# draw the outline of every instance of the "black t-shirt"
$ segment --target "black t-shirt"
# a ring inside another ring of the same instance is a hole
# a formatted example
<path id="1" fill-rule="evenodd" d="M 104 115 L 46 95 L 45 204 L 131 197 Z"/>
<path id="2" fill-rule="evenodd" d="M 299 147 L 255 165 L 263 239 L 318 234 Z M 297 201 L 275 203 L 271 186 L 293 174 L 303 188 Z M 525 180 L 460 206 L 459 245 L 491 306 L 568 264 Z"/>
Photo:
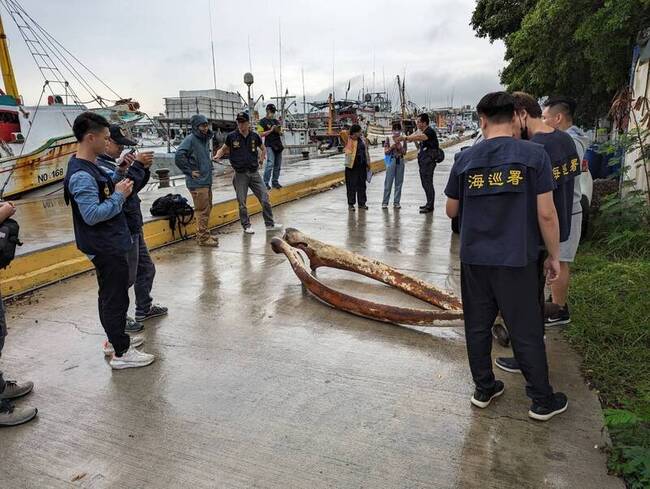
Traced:
<path id="1" fill-rule="evenodd" d="M 237 172 L 256 171 L 258 168 L 258 148 L 263 144 L 261 137 L 255 132 L 251 130 L 245 138 L 237 129 L 227 135 L 225 143 L 229 149 L 229 158 L 231 165 Z"/>
<path id="2" fill-rule="evenodd" d="M 356 168 L 367 165 L 366 148 L 362 138 L 357 139 L 357 148 L 355 156 L 354 167 Z"/>
<path id="3" fill-rule="evenodd" d="M 280 134 L 276 132 L 271 132 L 266 136 L 264 140 L 264 144 L 266 147 L 270 147 L 277 151 L 281 151 L 283 148 L 283 146 Z M 276 119 L 269 118 L 265 117 L 259 121 L 259 125 L 264 132 L 268 131 L 274 126 L 280 126 L 280 122 Z"/>
<path id="4" fill-rule="evenodd" d="M 541 146 L 530 142 L 517 140 L 511 137 L 498 137 L 483 141 L 455 155 L 455 159 L 445 191 L 448 197 L 460 201 L 460 237 L 461 241 L 460 256 L 461 262 L 474 265 L 522 267 L 538 259 L 539 248 L 542 243 L 537 220 L 537 195 L 551 191 L 555 188 L 549 157 Z"/>
<path id="5" fill-rule="evenodd" d="M 424 130 L 423 134 L 427 136 L 427 140 L 420 142 L 419 150 L 420 152 L 425 151 L 436 149 L 439 147 L 439 144 L 435 130 L 429 126 Z"/>
<path id="6" fill-rule="evenodd" d="M 574 181 L 576 176 L 580 175 L 581 167 L 573 138 L 563 131 L 555 130 L 550 133 L 537 133 L 530 140 L 543 146 L 551 161 L 553 177 L 556 183 L 556 188 L 553 194 L 554 202 L 558 216 L 560 233 L 560 242 L 566 241 L 570 235 L 573 204 Z"/>

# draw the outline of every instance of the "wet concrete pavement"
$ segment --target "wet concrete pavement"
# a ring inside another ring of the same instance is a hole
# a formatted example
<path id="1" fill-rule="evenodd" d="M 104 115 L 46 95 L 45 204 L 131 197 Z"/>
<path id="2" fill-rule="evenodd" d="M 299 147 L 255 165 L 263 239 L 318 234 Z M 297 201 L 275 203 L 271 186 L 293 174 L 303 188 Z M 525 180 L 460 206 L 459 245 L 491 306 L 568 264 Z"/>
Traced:
<path id="1" fill-rule="evenodd" d="M 71 211 L 64 201 L 62 184 L 57 184 L 38 191 L 39 197 L 25 198 L 14 201 L 17 207 L 16 218 L 21 224 L 21 240 L 25 244 L 17 249 L 17 254 L 21 255 L 69 242 L 74 240 Z M 290 162 L 283 165 L 281 183 L 286 185 L 320 175 L 340 171 L 343 164 L 343 154 L 327 157 L 323 157 Z M 173 187 L 160 189 L 152 184 L 139 194 L 142 200 L 142 208 L 145 222 L 153 219 L 149 210 L 154 200 L 169 193 L 180 193 L 192 203 L 191 195 L 185 185 L 183 178 L 173 178 Z M 213 203 L 234 199 L 234 191 L 232 185 L 232 175 L 230 167 L 221 163 L 214 163 L 215 171 L 213 190 Z M 381 159 L 384 151 L 380 148 L 371 148 L 371 159 Z M 224 167 L 228 173 L 223 174 Z"/>
<path id="2" fill-rule="evenodd" d="M 257 235 L 244 236 L 238 223 L 218 230 L 222 246 L 216 250 L 199 248 L 189 241 L 153 252 L 158 271 L 154 299 L 170 307 L 170 315 L 147 323 L 145 351 L 157 354 L 157 361 L 148 368 L 112 372 L 101 354 L 102 331 L 97 321 L 95 276 L 85 274 L 44 289 L 8 306 L 9 335 L 0 366 L 10 378 L 34 379 L 36 391 L 23 401 L 39 407 L 39 419 L 21 427 L 0 430 L 0 488 L 489 488 L 510 489 L 533 488 L 623 488 L 621 481 L 606 475 L 605 456 L 594 446 L 600 443 L 602 420 L 596 395 L 587 388 L 579 373 L 579 359 L 557 332 L 547 335 L 552 384 L 569 395 L 570 409 L 545 425 L 528 419 L 522 377 L 500 371 L 497 376 L 506 382 L 506 393 L 485 411 L 470 406 L 471 388 L 462 328 L 407 328 L 374 322 L 331 309 L 306 294 L 283 256 L 273 254 L 259 214 L 252 219 Z M 436 170 L 437 209 L 434 215 L 417 214 L 422 197 L 416 163 L 408 163 L 401 210 L 380 210 L 383 174 L 376 175 L 369 187 L 369 212 L 348 213 L 344 187 L 275 208 L 277 220 L 324 241 L 378 258 L 437 284 L 458 291 L 457 242 L 442 211 L 443 191 L 450 160 Z M 420 302 L 356 275 L 332 270 L 319 270 L 319 278 L 340 289 L 408 305 Z M 495 355 L 508 352 L 495 346 Z"/>

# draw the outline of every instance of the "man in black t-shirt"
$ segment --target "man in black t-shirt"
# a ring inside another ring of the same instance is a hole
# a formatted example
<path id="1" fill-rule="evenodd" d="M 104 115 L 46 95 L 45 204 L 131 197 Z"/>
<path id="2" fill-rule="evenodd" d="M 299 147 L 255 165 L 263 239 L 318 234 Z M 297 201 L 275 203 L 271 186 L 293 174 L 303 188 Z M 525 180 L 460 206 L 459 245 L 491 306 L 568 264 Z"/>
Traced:
<path id="1" fill-rule="evenodd" d="M 420 213 L 424 214 L 433 212 L 435 195 L 433 179 L 439 145 L 436 133 L 434 129 L 430 127 L 430 120 L 428 114 L 424 113 L 417 116 L 416 125 L 419 131 L 409 136 L 401 136 L 400 141 L 419 142 L 418 157 L 419 170 L 421 181 L 426 197 L 426 204 L 420 207 Z"/>
<path id="2" fill-rule="evenodd" d="M 260 120 L 257 129 L 259 134 L 264 140 L 264 144 L 266 151 L 266 158 L 263 179 L 268 190 L 272 187 L 277 189 L 282 187 L 279 182 L 279 177 L 282 161 L 283 144 L 281 139 L 282 129 L 280 121 L 275 118 L 276 108 L 274 104 L 268 104 L 266 107 L 266 117 Z"/>
<path id="3" fill-rule="evenodd" d="M 526 139 L 541 145 L 550 159 L 552 176 L 555 186 L 553 193 L 553 200 L 559 223 L 559 241 L 564 242 L 569 238 L 572 216 L 574 180 L 576 176 L 580 175 L 581 169 L 575 145 L 571 136 L 563 131 L 557 130 L 545 124 L 542 118 L 542 110 L 536 99 L 524 92 L 514 92 L 513 96 L 515 103 L 516 114 L 515 121 L 515 136 L 521 139 Z M 500 357 L 495 360 L 495 364 L 500 368 L 511 373 L 517 373 L 521 372 L 520 366 L 516 359 L 509 357 Z M 539 287 L 540 300 L 543 304 L 544 284 L 543 277 L 540 276 Z"/>
<path id="4" fill-rule="evenodd" d="M 456 154 L 445 193 L 448 197 L 446 211 L 449 218 L 460 217 L 460 234 L 461 289 L 469 364 L 476 388 L 470 403 L 483 409 L 504 392 L 504 383 L 495 379 L 491 363 L 492 344 L 490 331 L 499 311 L 508 325 L 514 351 L 527 382 L 526 391 L 532 402 L 528 415 L 533 419 L 545 421 L 566 410 L 568 403 L 565 395 L 554 391 L 549 383 L 547 362 L 543 335 L 542 305 L 538 299 L 538 271 L 542 265 L 550 281 L 556 280 L 559 270 L 559 246 L 557 217 L 552 197 L 554 187 L 550 159 L 541 146 L 513 138 L 514 101 L 512 96 L 504 92 L 494 92 L 483 97 L 477 106 L 484 141 Z M 540 264 L 539 247 L 544 242 L 550 256 Z"/>

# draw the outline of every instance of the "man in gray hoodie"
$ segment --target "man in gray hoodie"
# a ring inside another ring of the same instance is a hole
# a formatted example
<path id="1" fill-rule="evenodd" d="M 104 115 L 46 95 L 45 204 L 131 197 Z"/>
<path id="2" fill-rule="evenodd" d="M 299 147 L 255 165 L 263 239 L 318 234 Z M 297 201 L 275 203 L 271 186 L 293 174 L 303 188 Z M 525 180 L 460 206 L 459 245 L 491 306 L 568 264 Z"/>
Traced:
<path id="1" fill-rule="evenodd" d="M 192 132 L 182 142 L 177 149 L 175 157 L 175 164 L 184 174 L 186 178 L 186 184 L 193 198 L 197 230 L 196 239 L 200 246 L 218 247 L 218 239 L 211 236 L 208 229 L 209 219 L 212 207 L 212 189 L 213 171 L 210 141 L 213 135 L 207 119 L 204 115 L 197 114 L 191 117 L 190 121 Z"/>
<path id="2" fill-rule="evenodd" d="M 573 206 L 570 232 L 569 237 L 566 241 L 560 243 L 560 274 L 555 282 L 551 285 L 552 301 L 561 307 L 559 311 L 548 316 L 545 321 L 547 326 L 567 324 L 571 322 L 567 301 L 570 274 L 569 265 L 574 261 L 580 239 L 582 228 L 582 209 L 581 202 L 583 191 L 581 184 L 586 183 L 582 177 L 574 179 Z M 543 118 L 545 123 L 555 129 L 565 131 L 573 138 L 579 160 L 581 163 L 588 145 L 586 137 L 578 127 L 573 124 L 573 118 L 576 107 L 575 101 L 566 97 L 551 97 L 544 104 Z M 587 168 L 587 177 L 589 177 Z"/>

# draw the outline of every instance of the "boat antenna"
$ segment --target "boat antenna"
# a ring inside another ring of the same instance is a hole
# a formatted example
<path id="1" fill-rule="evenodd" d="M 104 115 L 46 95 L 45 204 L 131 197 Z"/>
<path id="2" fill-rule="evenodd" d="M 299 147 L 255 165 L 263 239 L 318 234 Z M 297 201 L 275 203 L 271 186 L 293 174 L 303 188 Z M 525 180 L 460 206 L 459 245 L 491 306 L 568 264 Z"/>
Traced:
<path id="1" fill-rule="evenodd" d="M 284 94 L 283 90 L 282 73 L 282 43 L 281 24 L 281 20 L 282 19 L 278 18 L 278 25 L 279 47 L 279 85 L 280 91 L 279 89 L 280 94 Z M 282 105 L 284 105 L 284 101 L 282 101 Z"/>
<path id="2" fill-rule="evenodd" d="M 215 57 L 214 50 L 213 31 L 212 10 L 212 0 L 208 0 L 208 8 L 209 18 L 210 30 L 209 28 L 210 34 L 211 48 L 212 62 L 213 80 L 215 92 L 217 90 L 216 73 Z"/>
<path id="3" fill-rule="evenodd" d="M 335 49 L 335 41 L 333 41 L 332 63 L 332 99 L 335 100 Z"/>
<path id="4" fill-rule="evenodd" d="M 251 48 L 250 37 L 250 33 L 248 36 L 248 48 L 249 66 L 249 72 L 253 73 L 252 64 Z"/>

